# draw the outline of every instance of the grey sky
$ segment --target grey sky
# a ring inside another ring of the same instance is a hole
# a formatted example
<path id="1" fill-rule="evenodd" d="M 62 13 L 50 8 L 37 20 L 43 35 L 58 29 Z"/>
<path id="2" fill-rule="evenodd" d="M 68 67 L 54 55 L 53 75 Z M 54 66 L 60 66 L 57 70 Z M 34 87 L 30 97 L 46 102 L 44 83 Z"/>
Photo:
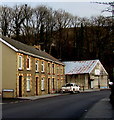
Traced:
<path id="1" fill-rule="evenodd" d="M 74 15 L 81 17 L 86 17 L 97 16 L 102 15 L 107 16 L 111 16 L 111 13 L 109 12 L 103 12 L 103 13 L 100 11 L 107 9 L 105 8 L 109 7 L 108 5 L 104 5 L 100 4 L 92 3 L 88 1 L 86 2 L 64 2 L 65 1 L 63 0 L 63 2 L 37 2 L 33 1 L 34 2 L 28 2 L 25 0 L 22 1 L 24 2 L 12 2 L 14 1 L 10 2 L 7 0 L 6 1 L 4 0 L 5 1 L 1 2 L 2 5 L 13 6 L 17 4 L 24 4 L 26 3 L 32 7 L 35 7 L 39 5 L 45 5 L 49 7 L 53 8 L 53 10 L 63 9 L 64 10 Z M 106 0 L 101 0 L 105 2 Z M 108 3 L 110 1 L 108 0 L 107 0 Z"/>

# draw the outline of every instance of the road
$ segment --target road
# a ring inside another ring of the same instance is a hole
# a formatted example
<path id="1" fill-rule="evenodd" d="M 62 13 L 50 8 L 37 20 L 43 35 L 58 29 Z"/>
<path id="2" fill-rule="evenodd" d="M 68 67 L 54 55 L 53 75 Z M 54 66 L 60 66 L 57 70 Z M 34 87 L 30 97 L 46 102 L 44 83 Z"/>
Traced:
<path id="1" fill-rule="evenodd" d="M 103 91 L 91 92 L 85 93 L 73 94 L 61 96 L 54 97 L 52 98 L 48 98 L 31 101 L 23 102 L 24 103 L 7 104 L 3 104 L 2 108 L 3 110 L 3 115 L 2 113 L 3 118 L 9 118 L 13 119 L 20 118 L 28 118 L 26 119 L 35 118 L 54 118 L 52 119 L 57 118 L 61 119 L 66 118 L 81 118 L 84 113 L 88 111 L 88 109 L 92 107 L 95 103 L 104 98 L 109 98 L 110 92 L 109 90 L 105 90 Z"/>

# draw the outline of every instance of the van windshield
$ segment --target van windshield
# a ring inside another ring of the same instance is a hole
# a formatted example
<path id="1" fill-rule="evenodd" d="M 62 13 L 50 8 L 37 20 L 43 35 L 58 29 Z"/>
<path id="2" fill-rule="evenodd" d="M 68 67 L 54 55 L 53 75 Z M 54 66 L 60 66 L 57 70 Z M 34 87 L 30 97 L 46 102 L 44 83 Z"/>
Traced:
<path id="1" fill-rule="evenodd" d="M 73 86 L 73 84 L 66 84 L 67 88 L 69 86 Z"/>

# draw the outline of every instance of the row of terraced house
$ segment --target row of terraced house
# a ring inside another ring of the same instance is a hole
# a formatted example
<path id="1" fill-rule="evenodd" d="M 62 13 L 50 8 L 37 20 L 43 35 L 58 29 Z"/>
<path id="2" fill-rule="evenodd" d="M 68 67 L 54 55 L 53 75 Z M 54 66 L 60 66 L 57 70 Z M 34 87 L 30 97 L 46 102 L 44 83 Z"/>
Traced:
<path id="1" fill-rule="evenodd" d="M 0 59 L 1 66 L 0 74 L 2 82 L 2 92 L 3 97 L 15 97 L 30 96 L 47 94 L 52 93 L 59 92 L 61 87 L 64 83 L 65 82 L 64 65 L 63 63 L 59 61 L 55 58 L 43 51 L 39 50 L 37 46 L 29 46 L 15 40 L 2 36 L 1 35 L 0 42 L 0 48 L 1 48 L 0 52 L 0 56 L 2 56 L 2 59 Z"/>
<path id="2" fill-rule="evenodd" d="M 99 60 L 74 61 L 72 61 L 62 62 L 45 52 L 40 49 L 39 46 L 30 46 L 4 36 L 0 36 L 0 92 L 2 93 L 2 97 L 21 97 L 41 95 L 48 94 L 52 94 L 58 92 L 60 92 L 62 86 L 66 83 L 70 83 L 72 82 L 78 84 L 82 90 L 89 89 L 104 89 L 108 88 L 108 74 L 103 66 Z"/>

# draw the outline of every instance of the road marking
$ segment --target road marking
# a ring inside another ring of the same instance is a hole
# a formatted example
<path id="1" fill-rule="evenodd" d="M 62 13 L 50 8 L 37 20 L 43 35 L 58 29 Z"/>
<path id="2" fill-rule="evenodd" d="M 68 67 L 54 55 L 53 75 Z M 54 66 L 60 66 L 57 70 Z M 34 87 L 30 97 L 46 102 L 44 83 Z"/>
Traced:
<path id="1" fill-rule="evenodd" d="M 0 103 L 1 104 L 7 104 L 5 103 Z"/>

